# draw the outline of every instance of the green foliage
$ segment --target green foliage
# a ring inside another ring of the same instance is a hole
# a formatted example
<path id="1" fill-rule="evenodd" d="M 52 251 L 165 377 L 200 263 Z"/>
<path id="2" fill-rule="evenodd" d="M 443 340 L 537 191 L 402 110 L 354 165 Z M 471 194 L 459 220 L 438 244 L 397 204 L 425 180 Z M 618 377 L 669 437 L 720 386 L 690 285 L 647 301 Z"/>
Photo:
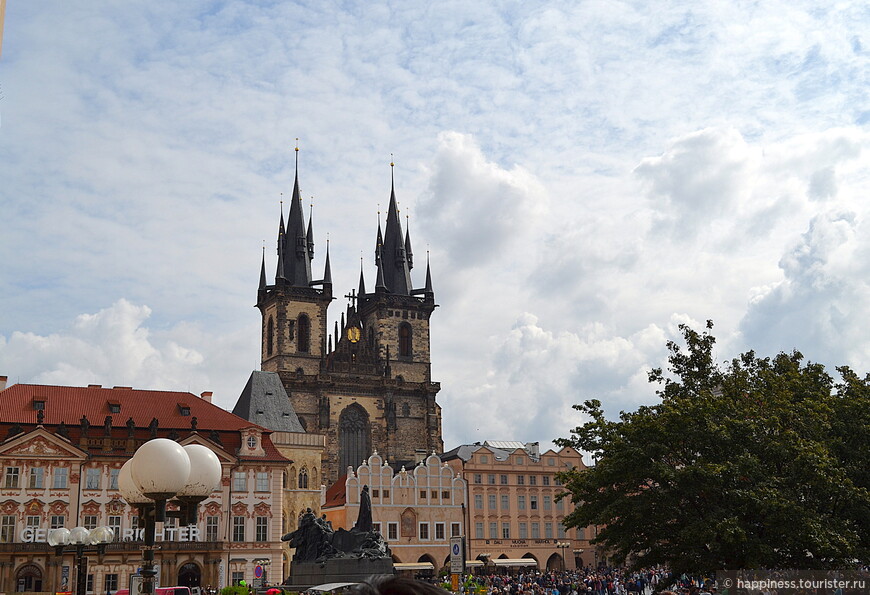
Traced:
<path id="1" fill-rule="evenodd" d="M 221 589 L 220 594 L 223 595 L 249 595 L 249 586 L 234 585 L 236 586 L 228 586 Z"/>
<path id="2" fill-rule="evenodd" d="M 621 414 L 619 421 L 606 420 L 599 400 L 574 406 L 591 420 L 571 431 L 572 437 L 556 443 L 589 452 L 598 462 L 593 468 L 563 472 L 560 478 L 577 508 L 565 519 L 568 527 L 602 526 L 595 542 L 616 560 L 637 568 L 666 563 L 678 574 L 733 568 L 833 568 L 870 557 L 870 375 L 860 378 L 847 367 L 837 368 L 843 382 L 835 384 L 822 365 L 804 362 L 799 351 L 760 359 L 751 350 L 721 368 L 713 360 L 712 322 L 702 334 L 681 325 L 686 349 L 669 341 L 669 375 L 658 368 L 649 373 L 650 382 L 658 384 L 662 403 Z"/>

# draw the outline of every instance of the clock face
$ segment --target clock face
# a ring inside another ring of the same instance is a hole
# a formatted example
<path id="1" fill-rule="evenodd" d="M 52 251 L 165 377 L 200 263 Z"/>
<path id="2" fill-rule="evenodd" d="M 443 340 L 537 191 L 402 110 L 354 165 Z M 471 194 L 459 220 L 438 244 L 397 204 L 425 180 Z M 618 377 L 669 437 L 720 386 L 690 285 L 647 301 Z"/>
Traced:
<path id="1" fill-rule="evenodd" d="M 347 329 L 347 337 L 350 342 L 355 343 L 359 341 L 361 336 L 360 328 L 355 327 L 351 327 Z"/>

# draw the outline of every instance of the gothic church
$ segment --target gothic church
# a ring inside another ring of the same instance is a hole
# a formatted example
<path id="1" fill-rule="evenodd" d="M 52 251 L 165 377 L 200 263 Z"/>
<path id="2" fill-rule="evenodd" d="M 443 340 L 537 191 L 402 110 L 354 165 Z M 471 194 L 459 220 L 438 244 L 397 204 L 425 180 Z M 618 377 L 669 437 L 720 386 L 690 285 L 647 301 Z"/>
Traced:
<path id="1" fill-rule="evenodd" d="M 436 306 L 428 262 L 424 288 L 414 289 L 411 280 L 413 256 L 409 234 L 401 228 L 393 182 L 385 228 L 378 224 L 375 258 L 377 274 L 373 291 L 367 291 L 362 269 L 357 290 L 350 292 L 350 303 L 329 332 L 328 309 L 334 298 L 328 248 L 322 279 L 313 279 L 314 236 L 311 216 L 305 225 L 299 190 L 298 165 L 286 224 L 282 211 L 278 229 L 277 251 L 278 257 L 274 284 L 268 285 L 264 259 L 261 267 L 257 306 L 262 315 L 262 371 L 277 372 L 305 432 L 326 435 L 326 446 L 322 463 L 322 481 L 329 486 L 347 472 L 348 466 L 357 467 L 375 451 L 393 466 L 411 466 L 434 451 L 442 453 L 441 410 L 435 399 L 441 385 L 431 380 L 429 321 Z"/>

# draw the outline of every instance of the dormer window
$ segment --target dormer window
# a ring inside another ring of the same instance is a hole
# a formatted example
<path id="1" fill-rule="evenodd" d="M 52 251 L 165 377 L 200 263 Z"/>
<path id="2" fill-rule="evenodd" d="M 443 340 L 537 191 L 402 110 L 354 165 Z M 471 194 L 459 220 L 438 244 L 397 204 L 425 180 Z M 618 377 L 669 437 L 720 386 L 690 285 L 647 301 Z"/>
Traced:
<path id="1" fill-rule="evenodd" d="M 110 401 L 108 402 L 109 412 L 113 414 L 117 414 L 121 412 L 121 406 L 120 402 L 114 401 Z"/>
<path id="2" fill-rule="evenodd" d="M 257 438 L 254 436 L 249 436 L 247 439 L 247 444 L 249 449 L 256 449 L 257 445 Z"/>
<path id="3" fill-rule="evenodd" d="M 183 416 L 190 416 L 190 409 L 189 405 L 183 403 L 179 403 L 178 406 L 180 415 Z"/>
<path id="4" fill-rule="evenodd" d="M 36 410 L 44 410 L 45 408 L 45 401 L 43 400 L 34 400 L 33 403 L 33 409 Z"/>

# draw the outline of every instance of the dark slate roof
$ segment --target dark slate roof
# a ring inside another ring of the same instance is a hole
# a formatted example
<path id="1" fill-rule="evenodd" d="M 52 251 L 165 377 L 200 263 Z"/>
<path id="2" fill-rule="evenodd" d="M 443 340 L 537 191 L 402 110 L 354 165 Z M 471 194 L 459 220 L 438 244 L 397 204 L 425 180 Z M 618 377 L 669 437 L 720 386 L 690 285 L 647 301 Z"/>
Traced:
<path id="1" fill-rule="evenodd" d="M 233 414 L 253 422 L 274 431 L 303 433 L 305 432 L 290 402 L 289 398 L 277 373 L 261 371 L 253 371 L 233 410 Z"/>

